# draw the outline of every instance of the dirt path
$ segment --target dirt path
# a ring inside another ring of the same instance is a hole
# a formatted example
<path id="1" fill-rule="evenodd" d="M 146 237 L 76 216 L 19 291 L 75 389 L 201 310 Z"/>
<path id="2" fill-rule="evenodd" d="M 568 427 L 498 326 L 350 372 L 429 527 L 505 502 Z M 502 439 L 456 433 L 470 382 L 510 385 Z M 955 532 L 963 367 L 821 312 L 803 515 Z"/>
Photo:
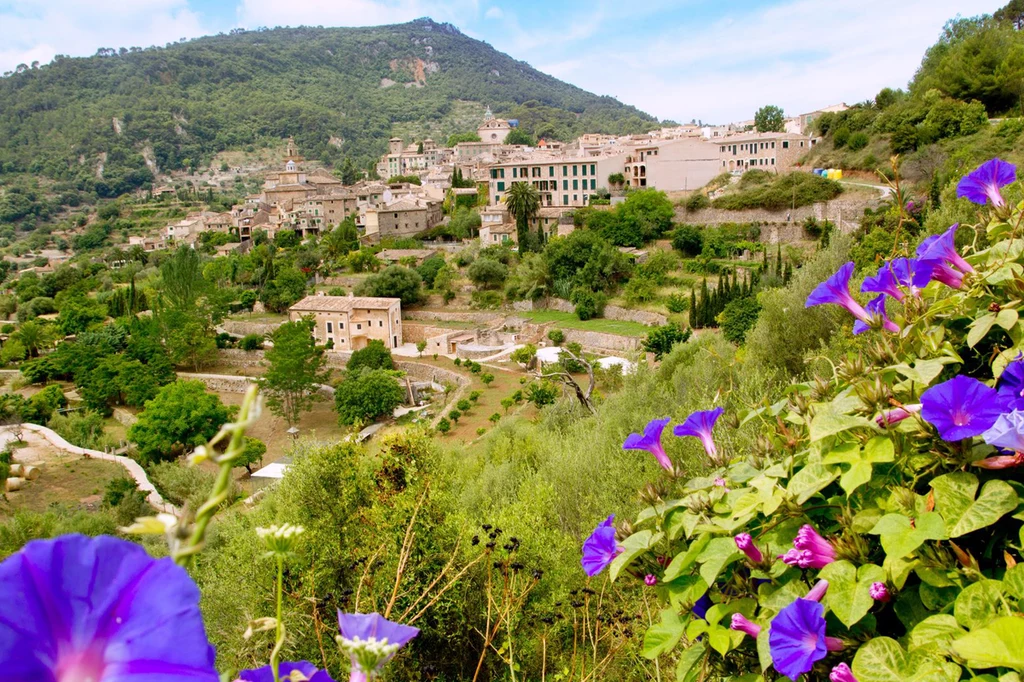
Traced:
<path id="1" fill-rule="evenodd" d="M 83 448 L 73 445 L 48 428 L 39 425 L 26 423 L 20 426 L 21 435 L 29 445 L 16 450 L 17 459 L 20 463 L 33 464 L 45 462 L 54 449 L 67 453 L 84 457 L 114 462 L 120 464 L 135 481 L 139 489 L 145 493 L 147 501 L 157 511 L 180 515 L 180 510 L 162 497 L 151 482 L 143 468 L 135 461 L 126 457 Z M 0 430 L 0 450 L 17 439 L 14 427 L 8 426 Z"/>

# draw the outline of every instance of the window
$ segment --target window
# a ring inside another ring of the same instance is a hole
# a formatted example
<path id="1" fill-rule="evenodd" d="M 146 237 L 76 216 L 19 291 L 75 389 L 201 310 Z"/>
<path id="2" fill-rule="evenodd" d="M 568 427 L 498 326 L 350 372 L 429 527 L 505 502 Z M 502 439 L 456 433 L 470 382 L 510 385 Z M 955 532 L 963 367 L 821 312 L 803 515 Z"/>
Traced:
<path id="1" fill-rule="evenodd" d="M 333 334 L 333 324 L 331 321 L 327 321 L 326 324 L 326 332 L 328 335 Z"/>
<path id="2" fill-rule="evenodd" d="M 362 328 L 361 323 L 359 324 L 357 324 L 357 330 L 361 330 Z"/>
<path id="3" fill-rule="evenodd" d="M 513 167 L 512 170 L 512 177 L 513 179 L 517 178 L 517 168 Z"/>
<path id="4" fill-rule="evenodd" d="M 497 191 L 501 192 L 505 190 L 505 183 L 501 181 L 500 181 L 498 182 L 497 183 Z"/>
<path id="5" fill-rule="evenodd" d="M 569 181 L 567 179 L 563 179 L 563 190 L 568 190 L 569 187 L 568 186 Z"/>
<path id="6" fill-rule="evenodd" d="M 568 195 L 563 195 L 563 205 L 567 205 L 569 204 L 569 200 Z"/>
<path id="7" fill-rule="evenodd" d="M 394 218 L 397 219 L 398 217 L 398 213 L 394 213 Z"/>
<path id="8" fill-rule="evenodd" d="M 578 167 L 577 165 L 573 165 L 573 176 L 576 176 L 578 172 Z"/>
<path id="9" fill-rule="evenodd" d="M 563 176 L 569 175 L 568 174 L 568 166 L 563 166 L 562 172 Z"/>
<path id="10" fill-rule="evenodd" d="M 785 149 L 788 149 L 789 147 L 789 142 L 788 140 L 784 140 L 782 143 L 782 147 Z"/>
<path id="11" fill-rule="evenodd" d="M 579 188 L 579 181 L 575 179 L 573 181 L 573 188 L 574 190 L 578 190 Z"/>
<path id="12" fill-rule="evenodd" d="M 573 201 L 574 203 L 578 201 L 578 195 L 574 194 L 573 197 Z"/>
<path id="13" fill-rule="evenodd" d="M 775 143 L 773 140 L 771 143 L 771 149 L 775 149 Z"/>
<path id="14" fill-rule="evenodd" d="M 379 327 L 383 327 L 383 321 L 379 321 Z"/>
<path id="15" fill-rule="evenodd" d="M 590 182 L 590 188 L 591 190 L 595 190 L 596 188 L 596 179 L 591 179 Z"/>
<path id="16" fill-rule="evenodd" d="M 771 159 L 771 165 L 775 165 L 775 159 L 773 156 Z"/>
<path id="17" fill-rule="evenodd" d="M 591 164 L 590 167 L 590 174 L 592 175 L 596 175 L 596 166 L 595 164 Z"/>
<path id="18" fill-rule="evenodd" d="M 586 176 L 587 174 L 587 165 L 585 164 L 583 165 L 582 166 L 582 175 Z"/>
<path id="19" fill-rule="evenodd" d="M 339 322 L 339 330 L 344 330 L 345 328 L 345 323 L 343 322 Z"/>
<path id="20" fill-rule="evenodd" d="M 554 172 L 554 166 L 549 166 L 549 177 L 553 177 L 555 173 Z"/>

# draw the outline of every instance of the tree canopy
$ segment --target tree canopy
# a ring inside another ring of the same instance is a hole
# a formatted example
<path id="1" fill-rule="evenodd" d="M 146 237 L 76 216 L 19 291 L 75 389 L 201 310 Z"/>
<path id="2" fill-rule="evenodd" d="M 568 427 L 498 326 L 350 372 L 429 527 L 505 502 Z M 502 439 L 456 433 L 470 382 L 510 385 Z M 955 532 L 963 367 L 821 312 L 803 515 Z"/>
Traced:
<path id="1" fill-rule="evenodd" d="M 139 456 L 144 462 L 155 462 L 175 459 L 209 440 L 230 417 L 229 411 L 216 395 L 207 392 L 203 383 L 198 381 L 177 381 L 162 388 L 140 414 L 137 422 L 131 426 L 127 434 L 129 439 L 137 445 Z"/>

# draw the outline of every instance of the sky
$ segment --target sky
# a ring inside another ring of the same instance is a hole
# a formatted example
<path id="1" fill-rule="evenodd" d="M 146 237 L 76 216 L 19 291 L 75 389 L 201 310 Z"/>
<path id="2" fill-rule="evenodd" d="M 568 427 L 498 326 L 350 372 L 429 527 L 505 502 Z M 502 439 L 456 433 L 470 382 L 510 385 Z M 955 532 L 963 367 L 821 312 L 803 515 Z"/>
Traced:
<path id="1" fill-rule="evenodd" d="M 0 0 L 0 25 L 5 39 L 0 43 L 0 72 L 37 61 L 45 65 L 56 53 L 87 57 L 101 47 L 145 47 L 242 28 L 306 25 L 360 26 L 403 22 L 426 16 L 455 24 L 463 32 L 560 79 L 595 93 L 614 97 L 662 119 L 719 123 L 751 119 L 758 106 L 775 103 L 792 116 L 843 101 L 850 104 L 872 98 L 883 87 L 904 87 L 949 18 L 994 12 L 1006 0 L 646 0 L 638 3 L 617 0 Z"/>

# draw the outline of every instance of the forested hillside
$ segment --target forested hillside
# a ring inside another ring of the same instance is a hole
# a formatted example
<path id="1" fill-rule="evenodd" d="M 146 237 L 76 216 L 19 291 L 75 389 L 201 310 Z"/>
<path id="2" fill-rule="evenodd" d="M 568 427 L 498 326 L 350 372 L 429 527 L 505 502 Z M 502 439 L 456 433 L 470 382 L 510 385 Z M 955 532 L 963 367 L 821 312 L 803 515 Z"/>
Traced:
<path id="1" fill-rule="evenodd" d="M 333 163 L 347 156 L 364 168 L 383 151 L 395 124 L 414 131 L 417 124 L 452 133 L 466 130 L 451 114 L 467 101 L 492 108 L 496 115 L 520 118 L 528 134 L 567 139 L 584 132 L 624 133 L 651 128 L 657 121 L 637 109 L 568 85 L 459 32 L 455 27 L 423 19 L 405 24 L 365 28 L 288 28 L 235 32 L 157 48 L 106 48 L 86 59 L 60 57 L 43 68 L 21 68 L 0 82 L 0 173 L 31 172 L 56 179 L 96 181 L 99 196 L 114 196 L 150 179 L 153 165 L 162 172 L 197 165 L 217 152 L 293 136 L 304 156 Z M 95 171 L 102 161 L 102 179 Z"/>

